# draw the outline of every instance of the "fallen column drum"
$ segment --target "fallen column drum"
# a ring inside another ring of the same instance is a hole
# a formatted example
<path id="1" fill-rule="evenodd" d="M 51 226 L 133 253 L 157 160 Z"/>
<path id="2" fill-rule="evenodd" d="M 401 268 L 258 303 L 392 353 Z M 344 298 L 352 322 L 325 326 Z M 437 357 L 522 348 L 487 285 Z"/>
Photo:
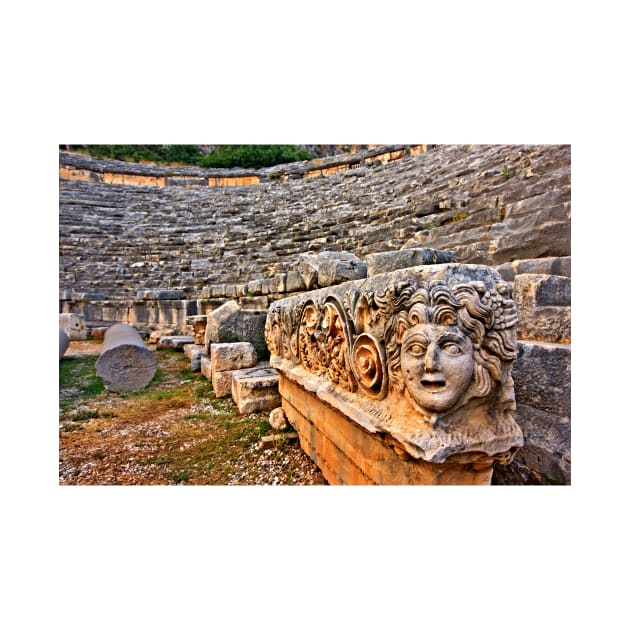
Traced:
<path id="1" fill-rule="evenodd" d="M 59 328 L 59 359 L 61 359 L 67 350 L 69 346 L 69 338 L 65 331 Z"/>
<path id="2" fill-rule="evenodd" d="M 111 391 L 116 392 L 132 391 L 144 388 L 150 383 L 157 369 L 157 361 L 155 353 L 147 348 L 139 334 L 133 327 L 126 324 L 115 324 L 105 331 L 103 346 L 101 353 L 96 363 L 96 373 L 103 381 L 106 388 Z"/>

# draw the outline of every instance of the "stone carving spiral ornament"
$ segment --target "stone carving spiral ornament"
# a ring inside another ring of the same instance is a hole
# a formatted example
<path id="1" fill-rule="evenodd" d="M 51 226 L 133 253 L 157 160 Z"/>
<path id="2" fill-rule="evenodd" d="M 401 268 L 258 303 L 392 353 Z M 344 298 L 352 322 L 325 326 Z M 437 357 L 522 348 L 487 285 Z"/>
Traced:
<path id="1" fill-rule="evenodd" d="M 372 335 L 368 333 L 361 333 L 354 341 L 351 354 L 351 364 L 352 372 L 355 377 L 362 392 L 371 398 L 382 399 L 387 395 L 387 377 L 385 353 L 381 343 Z"/>

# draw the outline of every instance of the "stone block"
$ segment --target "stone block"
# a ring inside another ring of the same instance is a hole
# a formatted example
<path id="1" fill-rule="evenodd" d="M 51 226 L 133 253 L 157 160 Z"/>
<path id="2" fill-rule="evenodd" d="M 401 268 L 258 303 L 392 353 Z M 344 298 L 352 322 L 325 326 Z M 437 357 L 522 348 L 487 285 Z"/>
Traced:
<path id="1" fill-rule="evenodd" d="M 520 318 L 518 329 L 519 338 L 525 340 L 545 341 L 557 343 L 570 343 L 571 337 L 571 279 L 566 277 L 538 274 L 521 274 L 515 276 L 513 292 Z"/>
<path id="2" fill-rule="evenodd" d="M 87 323 L 84 315 L 72 313 L 63 313 L 59 315 L 59 328 L 64 331 L 70 340 L 83 340 L 87 339 Z"/>
<path id="3" fill-rule="evenodd" d="M 533 259 L 517 260 L 510 264 L 514 267 L 516 274 L 542 274 L 560 276 L 571 277 L 571 256 L 565 256 L 563 257 L 548 257 Z"/>
<path id="4" fill-rule="evenodd" d="M 136 292 L 136 299 L 147 300 L 183 300 L 185 297 L 184 292 L 181 290 L 157 289 L 159 290 L 141 290 Z"/>
<path id="5" fill-rule="evenodd" d="M 287 290 L 286 286 L 287 284 L 287 273 L 281 273 L 277 274 L 271 278 L 271 288 L 270 293 L 285 293 Z"/>
<path id="6" fill-rule="evenodd" d="M 571 413 L 571 349 L 570 345 L 541 342 L 518 342 L 518 357 L 514 363 L 512 371 L 517 408 L 521 404 L 527 405 L 560 417 L 569 418 Z"/>
<path id="7" fill-rule="evenodd" d="M 185 308 L 185 313 L 187 317 L 199 315 L 198 300 L 184 300 Z"/>
<path id="8" fill-rule="evenodd" d="M 201 373 L 208 381 L 212 382 L 212 374 L 210 357 L 206 356 L 201 357 L 200 365 L 200 369 Z"/>
<path id="9" fill-rule="evenodd" d="M 524 463 L 538 474 L 543 477 L 542 481 L 570 484 L 571 442 L 571 428 L 570 419 L 545 412 L 521 403 L 517 408 L 516 419 L 523 431 L 524 437 L 524 445 L 515 459 Z"/>
<path id="10" fill-rule="evenodd" d="M 160 329 L 152 331 L 149 336 L 149 343 L 153 343 L 157 344 L 162 337 L 171 336 L 175 335 L 176 330 L 173 328 L 168 328 L 164 329 Z"/>
<path id="11" fill-rule="evenodd" d="M 500 265 L 496 267 L 497 271 L 503 279 L 507 282 L 513 282 L 515 278 L 515 271 L 512 262 L 508 262 Z"/>
<path id="12" fill-rule="evenodd" d="M 253 296 L 260 295 L 262 294 L 262 290 L 263 280 L 261 279 L 257 279 L 251 281 L 247 283 L 247 292 Z"/>
<path id="13" fill-rule="evenodd" d="M 517 307 L 522 305 L 541 306 L 571 306 L 571 279 L 566 277 L 543 274 L 520 274 L 516 276 L 514 283 L 514 297 L 517 302 Z"/>
<path id="14" fill-rule="evenodd" d="M 278 373 L 275 369 L 267 367 L 256 367 L 248 369 L 237 370 L 232 373 L 232 397 L 241 414 L 252 413 L 258 411 L 271 410 L 281 405 L 281 399 L 278 390 Z"/>
<path id="15" fill-rule="evenodd" d="M 194 343 L 194 336 L 178 335 L 173 336 L 161 336 L 157 344 L 158 349 L 163 349 L 167 348 L 174 349 L 183 350 L 184 346 L 190 344 Z"/>
<path id="16" fill-rule="evenodd" d="M 351 280 L 365 278 L 367 274 L 367 267 L 364 261 L 356 257 L 353 259 L 335 259 L 322 261 L 319 267 L 317 280 L 319 287 L 326 287 L 342 283 Z"/>
<path id="17" fill-rule="evenodd" d="M 240 310 L 238 303 L 234 300 L 230 300 L 207 315 L 207 321 L 205 333 L 205 343 L 207 351 L 209 352 L 211 343 L 218 343 L 226 339 L 221 340 L 222 330 L 229 329 L 229 325 L 234 319 L 236 315 Z M 238 340 L 235 338 L 230 341 Z"/>
<path id="18" fill-rule="evenodd" d="M 191 372 L 199 372 L 201 369 L 201 361 L 202 357 L 208 356 L 204 345 L 200 344 L 187 344 L 183 346 L 184 355 L 190 360 L 191 364 Z"/>
<path id="19" fill-rule="evenodd" d="M 90 333 L 92 338 L 95 339 L 103 339 L 106 331 L 108 327 L 106 326 L 96 326 L 91 329 Z"/>
<path id="20" fill-rule="evenodd" d="M 210 286 L 210 293 L 209 297 L 213 298 L 222 297 L 226 297 L 226 289 L 225 284 L 219 284 Z"/>
<path id="21" fill-rule="evenodd" d="M 236 301 L 230 301 L 208 314 L 208 322 L 206 328 L 205 344 L 209 355 L 210 353 L 210 344 L 217 343 L 250 342 L 258 354 L 259 359 L 264 359 L 268 357 L 268 351 L 264 338 L 264 330 L 266 318 L 266 311 L 256 311 L 242 310 Z"/>
<path id="22" fill-rule="evenodd" d="M 399 269 L 413 267 L 421 265 L 438 264 L 453 262 L 455 261 L 455 252 L 448 250 L 439 250 L 428 248 L 408 248 L 397 251 L 385 252 L 366 255 L 365 259 L 367 266 L 367 276 L 370 277 L 382 273 L 390 272 Z"/>
<path id="23" fill-rule="evenodd" d="M 306 290 L 306 286 L 302 277 L 298 271 L 293 270 L 286 273 L 286 291 L 289 293 Z"/>
<path id="24" fill-rule="evenodd" d="M 272 278 L 266 278 L 262 280 L 262 286 L 261 291 L 263 295 L 268 295 L 272 293 L 273 293 L 273 286 L 274 286 Z"/>
<path id="25" fill-rule="evenodd" d="M 189 326 L 192 328 L 194 340 L 194 344 L 200 345 L 204 345 L 205 339 L 205 333 L 207 322 L 207 315 L 195 315 L 193 316 L 188 316 L 186 320 Z"/>
<path id="26" fill-rule="evenodd" d="M 219 372 L 227 370 L 238 370 L 255 366 L 257 361 L 257 354 L 255 349 L 251 343 L 247 342 L 237 342 L 233 343 L 211 343 L 210 350 L 211 368 L 213 372 Z"/>
<path id="27" fill-rule="evenodd" d="M 348 280 L 365 278 L 367 273 L 366 263 L 351 252 L 322 251 L 315 253 L 301 253 L 298 258 L 297 271 L 301 275 L 304 285 L 308 289 L 313 289 L 318 287 L 335 285 Z"/>
<path id="28" fill-rule="evenodd" d="M 228 370 L 224 371 L 213 371 L 211 379 L 212 385 L 216 398 L 222 398 L 231 395 L 232 391 L 232 375 L 235 370 Z"/>
<path id="29" fill-rule="evenodd" d="M 289 433 L 285 433 L 273 435 L 265 436 L 262 437 L 259 443 L 258 448 L 263 450 L 275 447 L 286 443 L 290 443 L 297 442 L 298 438 L 298 434 L 294 432 Z"/>
<path id="30" fill-rule="evenodd" d="M 102 301 L 106 299 L 106 297 L 103 293 L 89 292 L 75 294 L 74 295 L 74 299 L 80 299 L 86 301 Z"/>
<path id="31" fill-rule="evenodd" d="M 255 311 L 259 312 L 264 311 L 268 307 L 269 301 L 268 296 L 246 296 L 240 298 L 238 302 L 241 309 L 245 311 Z"/>
<path id="32" fill-rule="evenodd" d="M 552 414 L 521 403 L 517 407 L 515 418 L 523 430 L 524 438 L 524 445 L 516 454 L 513 461 L 508 466 L 497 466 L 492 483 L 503 485 L 525 484 L 530 485 L 571 485 L 571 442 L 570 419 Z"/>
<path id="33" fill-rule="evenodd" d="M 369 431 L 351 420 L 338 410 L 322 402 L 316 395 L 281 375 L 280 380 L 280 390 L 283 400 L 283 408 L 291 425 L 298 433 L 302 448 L 320 469 L 327 482 L 332 485 L 486 485 L 491 482 L 492 466 L 466 467 L 413 460 L 395 449 L 394 445 L 386 442 L 382 434 Z"/>

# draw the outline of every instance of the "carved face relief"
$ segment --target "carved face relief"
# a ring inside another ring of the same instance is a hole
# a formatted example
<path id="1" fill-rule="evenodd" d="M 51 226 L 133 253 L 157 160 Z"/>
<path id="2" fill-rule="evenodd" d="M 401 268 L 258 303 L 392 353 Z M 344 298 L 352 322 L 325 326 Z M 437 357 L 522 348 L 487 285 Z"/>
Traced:
<path id="1" fill-rule="evenodd" d="M 432 412 L 444 412 L 455 406 L 470 386 L 474 370 L 473 346 L 471 340 L 456 327 L 451 325 L 425 324 L 418 324 L 409 328 L 402 337 L 401 352 L 401 368 L 406 390 L 415 403 L 423 409 Z"/>

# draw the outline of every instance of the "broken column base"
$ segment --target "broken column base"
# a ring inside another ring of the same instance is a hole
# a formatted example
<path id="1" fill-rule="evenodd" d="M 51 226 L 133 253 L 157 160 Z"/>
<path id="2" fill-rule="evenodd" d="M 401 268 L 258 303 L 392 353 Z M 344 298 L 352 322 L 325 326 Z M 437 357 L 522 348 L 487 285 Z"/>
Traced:
<path id="1" fill-rule="evenodd" d="M 293 381 L 279 374 L 279 390 L 282 397 L 282 406 L 289 422 L 298 434 L 301 446 L 319 468 L 327 482 L 332 485 L 490 485 L 495 462 L 508 461 L 513 456 L 513 452 L 492 456 L 481 453 L 467 453 L 451 457 L 442 464 L 413 459 L 405 452 L 386 442 L 382 434 L 371 433 Z"/>

